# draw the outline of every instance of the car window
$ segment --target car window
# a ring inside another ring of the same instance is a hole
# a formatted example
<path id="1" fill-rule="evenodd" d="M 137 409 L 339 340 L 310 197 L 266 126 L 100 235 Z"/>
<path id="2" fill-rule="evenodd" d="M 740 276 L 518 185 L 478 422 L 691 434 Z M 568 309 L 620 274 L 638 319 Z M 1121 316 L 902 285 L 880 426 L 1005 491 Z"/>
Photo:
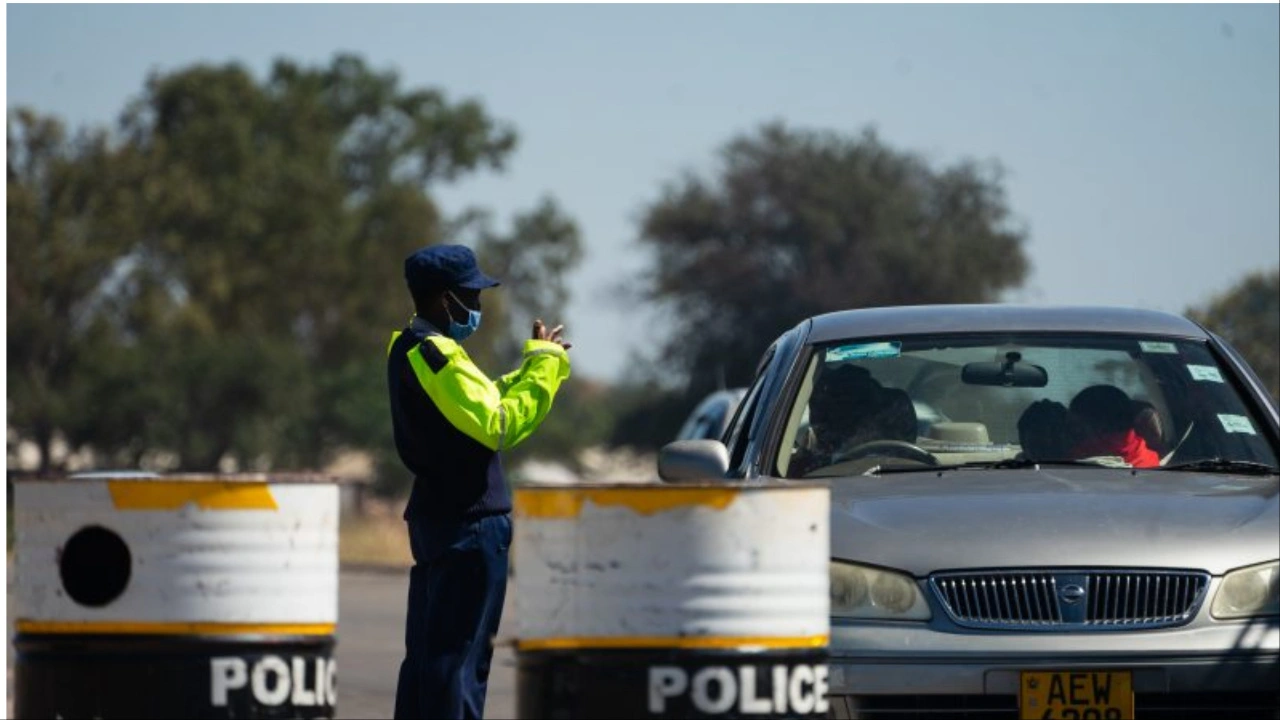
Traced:
<path id="1" fill-rule="evenodd" d="M 776 456 L 777 472 L 786 478 L 861 473 L 875 466 L 929 467 L 1020 458 L 1046 462 L 1084 461 L 1106 466 L 1147 467 L 1206 459 L 1225 459 L 1276 465 L 1276 455 L 1265 418 L 1256 417 L 1240 396 L 1230 368 L 1220 364 L 1205 343 L 1176 339 L 1100 335 L 940 336 L 835 343 L 815 348 L 791 407 Z"/>
<path id="2" fill-rule="evenodd" d="M 676 440 L 705 439 L 719 439 L 724 425 L 724 417 L 728 410 L 729 400 L 721 396 L 707 399 L 700 404 L 690 416 L 678 433 Z"/>
<path id="3" fill-rule="evenodd" d="M 744 458 L 749 438 L 748 429 L 752 423 L 755 409 L 758 404 L 760 393 L 768 376 L 768 368 L 776 350 L 772 346 L 765 354 L 758 366 L 757 374 L 743 399 L 739 404 L 730 425 L 726 430 L 724 441 L 730 452 L 730 470 L 738 468 Z"/>

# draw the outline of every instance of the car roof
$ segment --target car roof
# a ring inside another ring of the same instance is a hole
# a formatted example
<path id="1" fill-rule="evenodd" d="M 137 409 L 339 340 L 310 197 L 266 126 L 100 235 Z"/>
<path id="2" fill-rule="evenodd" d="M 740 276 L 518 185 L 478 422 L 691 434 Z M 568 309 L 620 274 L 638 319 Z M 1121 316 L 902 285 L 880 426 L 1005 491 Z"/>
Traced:
<path id="1" fill-rule="evenodd" d="M 1208 333 L 1198 325 L 1181 316 L 1165 312 L 1132 308 L 1093 306 L 1040 306 L 1005 304 L 955 304 L 868 308 L 836 312 L 814 316 L 807 342 L 811 344 L 850 338 L 918 335 L 922 334 L 998 332 L 1090 332 L 1169 336 L 1208 340 Z"/>

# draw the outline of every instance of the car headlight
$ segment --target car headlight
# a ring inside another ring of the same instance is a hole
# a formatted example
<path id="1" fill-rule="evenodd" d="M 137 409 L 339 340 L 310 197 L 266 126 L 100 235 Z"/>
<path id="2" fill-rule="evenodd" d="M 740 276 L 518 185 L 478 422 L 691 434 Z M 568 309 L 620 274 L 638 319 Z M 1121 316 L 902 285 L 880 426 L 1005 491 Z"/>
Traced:
<path id="1" fill-rule="evenodd" d="M 912 620 L 928 620 L 932 616 L 928 606 L 914 579 L 908 575 L 855 564 L 832 562 L 830 566 L 830 597 L 831 613 L 833 617 L 860 619 Z"/>
<path id="2" fill-rule="evenodd" d="M 1280 614 L 1280 561 L 1241 569 L 1227 573 L 1218 589 L 1210 613 L 1217 619 L 1229 619 Z"/>

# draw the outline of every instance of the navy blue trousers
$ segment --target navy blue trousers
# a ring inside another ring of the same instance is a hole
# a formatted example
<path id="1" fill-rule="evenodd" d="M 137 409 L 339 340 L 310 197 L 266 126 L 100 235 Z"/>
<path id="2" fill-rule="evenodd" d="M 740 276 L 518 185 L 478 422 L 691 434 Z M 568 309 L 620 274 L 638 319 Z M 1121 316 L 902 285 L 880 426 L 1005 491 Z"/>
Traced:
<path id="1" fill-rule="evenodd" d="M 415 564 L 410 573 L 405 641 L 406 655 L 399 671 L 394 718 L 482 718 L 493 651 L 492 640 L 497 632 L 504 604 L 512 530 L 510 515 L 498 515 L 460 523 L 443 523 L 412 519 L 407 522 Z"/>

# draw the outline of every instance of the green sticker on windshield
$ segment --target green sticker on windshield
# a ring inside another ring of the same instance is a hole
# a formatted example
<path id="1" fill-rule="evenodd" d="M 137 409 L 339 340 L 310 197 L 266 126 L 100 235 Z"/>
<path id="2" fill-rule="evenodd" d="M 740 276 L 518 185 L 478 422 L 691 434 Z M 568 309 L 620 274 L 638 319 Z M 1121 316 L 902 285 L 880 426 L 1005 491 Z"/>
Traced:
<path id="1" fill-rule="evenodd" d="M 826 352 L 825 359 L 827 363 L 832 363 L 855 359 L 900 357 L 901 353 L 901 343 L 896 341 L 886 342 L 870 343 L 829 348 Z"/>
<path id="2" fill-rule="evenodd" d="M 1232 433 L 1241 433 L 1245 434 L 1256 435 L 1256 431 L 1248 417 L 1240 415 L 1228 414 L 1218 414 L 1217 416 L 1225 431 Z"/>
<path id="3" fill-rule="evenodd" d="M 1165 342 L 1139 341 L 1140 349 L 1144 352 L 1158 354 L 1177 354 L 1177 348 L 1173 343 Z"/>
<path id="4" fill-rule="evenodd" d="M 1224 381 L 1218 368 L 1212 366 L 1196 365 L 1188 364 L 1187 368 L 1194 380 L 1201 381 L 1210 381 L 1219 383 L 1223 383 Z"/>

